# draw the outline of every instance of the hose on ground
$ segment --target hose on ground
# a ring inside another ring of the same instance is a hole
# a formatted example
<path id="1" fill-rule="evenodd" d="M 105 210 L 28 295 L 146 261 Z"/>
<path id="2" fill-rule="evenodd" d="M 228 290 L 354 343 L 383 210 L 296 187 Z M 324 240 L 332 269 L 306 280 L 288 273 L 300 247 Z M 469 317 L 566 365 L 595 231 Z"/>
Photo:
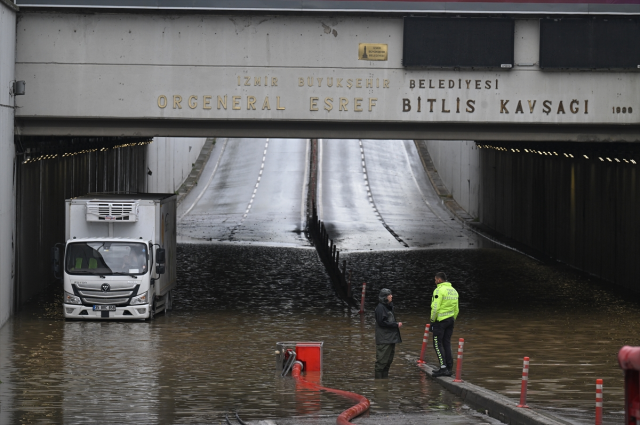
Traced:
<path id="1" fill-rule="evenodd" d="M 236 418 L 241 425 L 247 425 L 239 416 L 237 412 L 235 412 L 235 414 Z M 230 421 L 228 417 L 228 414 L 225 414 L 225 418 L 227 425 L 233 425 Z"/>
<path id="2" fill-rule="evenodd" d="M 366 397 L 352 392 L 344 391 L 325 387 L 306 381 L 301 375 L 302 367 L 302 363 L 296 360 L 292 370 L 292 377 L 303 386 L 315 390 L 321 390 L 334 393 L 358 402 L 357 404 L 342 412 L 338 417 L 336 423 L 338 425 L 346 425 L 351 424 L 350 420 L 362 414 L 370 408 L 370 402 Z"/>

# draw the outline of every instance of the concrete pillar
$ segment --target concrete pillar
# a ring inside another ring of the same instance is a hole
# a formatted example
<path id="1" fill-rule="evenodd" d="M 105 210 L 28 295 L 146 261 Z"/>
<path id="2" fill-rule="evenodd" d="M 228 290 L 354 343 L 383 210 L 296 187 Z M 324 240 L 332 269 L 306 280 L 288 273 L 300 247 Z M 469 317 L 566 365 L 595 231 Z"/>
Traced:
<path id="1" fill-rule="evenodd" d="M 0 328 L 12 314 L 14 299 L 14 261 L 15 217 L 14 162 L 15 158 L 14 139 L 14 99 L 10 92 L 14 78 L 15 69 L 16 27 L 16 9 L 9 1 L 0 1 Z"/>

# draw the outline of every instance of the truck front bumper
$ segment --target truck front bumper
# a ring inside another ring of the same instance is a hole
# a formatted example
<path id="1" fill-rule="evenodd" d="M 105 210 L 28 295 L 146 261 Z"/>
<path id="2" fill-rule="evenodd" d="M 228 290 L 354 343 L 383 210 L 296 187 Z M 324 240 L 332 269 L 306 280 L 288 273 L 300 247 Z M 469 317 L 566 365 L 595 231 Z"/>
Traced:
<path id="1" fill-rule="evenodd" d="M 92 307 L 88 306 L 71 304 L 63 304 L 64 317 L 69 319 L 110 320 L 127 320 L 131 319 L 136 320 L 145 319 L 149 317 L 149 304 L 121 307 L 116 307 L 116 311 L 94 311 Z"/>

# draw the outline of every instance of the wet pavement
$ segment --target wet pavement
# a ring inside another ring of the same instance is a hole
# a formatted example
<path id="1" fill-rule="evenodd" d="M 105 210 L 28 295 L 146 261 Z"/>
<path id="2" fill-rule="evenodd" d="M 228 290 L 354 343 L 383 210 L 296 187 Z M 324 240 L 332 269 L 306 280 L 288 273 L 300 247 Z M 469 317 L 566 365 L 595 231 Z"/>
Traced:
<path id="1" fill-rule="evenodd" d="M 184 200 L 178 210 L 180 240 L 184 242 L 200 242 L 204 241 L 233 242 L 287 246 L 311 246 L 303 233 L 305 224 L 309 165 L 309 141 L 304 139 L 231 139 L 221 138 L 217 141 L 208 163 L 205 167 L 198 184 Z"/>
<path id="2" fill-rule="evenodd" d="M 483 242 L 452 218 L 431 186 L 412 140 L 399 141 L 379 140 L 319 140 L 318 168 L 318 217 L 325 222 L 328 233 L 342 251 L 370 251 L 415 248 L 465 248 L 476 247 Z"/>

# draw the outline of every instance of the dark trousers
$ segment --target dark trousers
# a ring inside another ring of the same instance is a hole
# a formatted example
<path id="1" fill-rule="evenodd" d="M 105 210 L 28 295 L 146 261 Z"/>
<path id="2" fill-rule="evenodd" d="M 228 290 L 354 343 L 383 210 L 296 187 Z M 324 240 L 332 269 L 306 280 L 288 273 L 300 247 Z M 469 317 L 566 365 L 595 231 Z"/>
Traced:
<path id="1" fill-rule="evenodd" d="M 394 357 L 395 351 L 395 344 L 376 344 L 376 352 L 375 375 L 375 379 L 381 379 L 388 378 L 388 373 Z"/>
<path id="2" fill-rule="evenodd" d="M 440 366 L 446 366 L 450 371 L 453 367 L 453 362 L 451 348 L 451 338 L 454 327 L 454 319 L 451 317 L 439 322 L 433 323 L 432 331 L 433 333 L 433 343 Z"/>

